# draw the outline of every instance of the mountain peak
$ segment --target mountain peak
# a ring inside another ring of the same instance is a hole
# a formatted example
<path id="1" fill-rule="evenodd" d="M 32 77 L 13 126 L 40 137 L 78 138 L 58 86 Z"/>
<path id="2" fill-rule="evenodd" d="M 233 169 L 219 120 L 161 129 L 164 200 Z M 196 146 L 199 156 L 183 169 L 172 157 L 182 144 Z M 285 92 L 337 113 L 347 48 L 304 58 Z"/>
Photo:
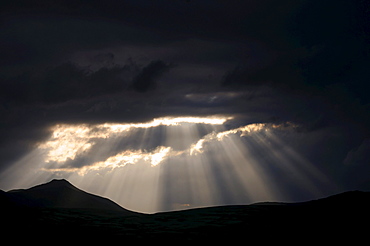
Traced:
<path id="1" fill-rule="evenodd" d="M 72 185 L 70 182 L 65 179 L 54 179 L 49 182 L 45 184 L 53 184 L 68 185 Z"/>
<path id="2" fill-rule="evenodd" d="M 44 189 L 52 189 L 67 188 L 78 189 L 68 181 L 64 179 L 54 179 L 46 183 L 35 186 L 29 189 L 29 190 Z"/>
<path id="3" fill-rule="evenodd" d="M 61 208 L 69 208 L 92 209 L 110 210 L 119 211 L 128 211 L 123 208 L 109 199 L 92 194 L 86 192 L 77 188 L 68 181 L 64 179 L 53 179 L 47 183 L 41 184 L 25 190 L 10 191 L 11 196 L 23 204 L 27 204 L 27 206 L 36 207 Z"/>
<path id="4" fill-rule="evenodd" d="M 65 182 L 70 183 L 65 179 L 54 179 L 49 182 Z"/>

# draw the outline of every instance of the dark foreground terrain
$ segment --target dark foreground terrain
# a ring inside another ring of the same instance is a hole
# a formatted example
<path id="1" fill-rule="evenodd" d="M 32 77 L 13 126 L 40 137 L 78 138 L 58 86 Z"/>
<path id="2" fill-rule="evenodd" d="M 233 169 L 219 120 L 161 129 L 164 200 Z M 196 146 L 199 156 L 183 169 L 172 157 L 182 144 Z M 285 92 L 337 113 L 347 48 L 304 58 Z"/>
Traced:
<path id="1" fill-rule="evenodd" d="M 315 243 L 326 242 L 332 243 L 346 241 L 354 245 L 358 242 L 367 242 L 370 237 L 370 192 L 351 191 L 326 198 L 302 203 L 262 203 L 247 205 L 212 207 L 173 212 L 159 213 L 151 215 L 137 213 L 126 210 L 108 199 L 93 195 L 80 190 L 64 180 L 54 180 L 48 183 L 25 190 L 18 190 L 6 192 L 0 191 L 1 215 L 1 234 L 3 240 L 35 242 L 75 242 L 79 241 L 96 243 L 117 240 L 116 242 L 162 242 L 176 244 L 189 241 L 241 243 L 269 243 L 276 242 L 298 245 L 309 242 Z"/>

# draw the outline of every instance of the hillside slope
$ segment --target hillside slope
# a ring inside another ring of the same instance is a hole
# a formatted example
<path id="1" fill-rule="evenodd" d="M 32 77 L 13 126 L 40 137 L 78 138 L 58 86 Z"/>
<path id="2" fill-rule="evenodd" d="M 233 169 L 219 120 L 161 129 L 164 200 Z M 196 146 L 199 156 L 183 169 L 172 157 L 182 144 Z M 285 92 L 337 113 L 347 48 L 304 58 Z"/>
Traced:
<path id="1" fill-rule="evenodd" d="M 301 203 L 260 203 L 248 205 L 223 206 L 193 209 L 180 211 L 159 213 L 150 215 L 137 213 L 126 210 L 109 200 L 80 190 L 64 180 L 54 180 L 48 183 L 25 190 L 16 190 L 8 192 L 0 191 L 1 215 L 4 235 L 12 235 L 14 239 L 25 239 L 36 238 L 45 233 L 50 238 L 81 240 L 85 242 L 104 242 L 127 239 L 137 242 L 174 242 L 191 241 L 218 242 L 226 239 L 232 242 L 251 242 L 258 239 L 258 243 L 276 243 L 295 244 L 325 242 L 334 243 L 349 239 L 353 245 L 364 240 L 367 236 L 370 217 L 370 192 L 351 191 L 325 198 Z"/>
<path id="2" fill-rule="evenodd" d="M 109 199 L 88 193 L 77 188 L 67 181 L 63 179 L 59 180 L 55 179 L 49 182 L 27 189 L 13 190 L 6 193 L 7 197 L 14 203 L 20 206 L 39 208 L 72 208 L 95 209 L 118 211 L 122 212 L 127 211 L 123 208 Z"/>

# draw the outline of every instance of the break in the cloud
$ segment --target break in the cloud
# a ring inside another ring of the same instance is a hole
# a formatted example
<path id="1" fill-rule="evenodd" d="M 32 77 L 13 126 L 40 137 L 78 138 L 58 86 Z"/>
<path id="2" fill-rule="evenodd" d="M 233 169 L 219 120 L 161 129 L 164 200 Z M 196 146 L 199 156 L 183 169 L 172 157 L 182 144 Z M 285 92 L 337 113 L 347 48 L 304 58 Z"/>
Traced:
<path id="1" fill-rule="evenodd" d="M 147 133 L 140 133 L 145 136 L 139 141 L 135 141 L 140 145 L 133 149 L 132 139 L 139 138 L 138 129 L 151 129 L 163 126 L 175 126 L 183 124 L 192 124 L 221 125 L 226 121 L 233 118 L 228 117 L 214 116 L 212 117 L 195 117 L 159 118 L 147 123 L 115 124 L 87 125 L 58 125 L 52 128 L 52 135 L 49 140 L 39 145 L 38 148 L 45 151 L 45 162 L 51 166 L 51 170 L 56 169 L 60 170 L 64 168 L 67 171 L 74 171 L 78 168 L 93 166 L 93 169 L 99 168 L 103 166 L 110 168 L 118 167 L 136 163 L 140 160 L 150 160 L 150 163 L 154 166 L 158 164 L 168 155 L 177 155 L 185 152 L 183 151 L 172 152 L 174 146 L 158 146 L 159 142 L 153 147 L 149 146 Z M 192 147 L 186 145 L 187 151 L 191 154 L 195 151 L 200 151 L 202 147 L 199 142 Z M 119 147 L 118 141 L 127 142 L 124 145 Z M 90 157 L 97 151 L 100 153 L 94 158 Z M 167 138 L 167 136 L 162 136 L 162 138 Z M 229 135 L 229 132 L 224 133 Z"/>
<path id="2" fill-rule="evenodd" d="M 28 185 L 40 179 L 56 176 L 66 176 L 73 180 L 91 180 L 97 175 L 105 180 L 109 179 L 109 189 L 105 190 L 104 195 L 112 196 L 124 206 L 136 206 L 135 210 L 150 212 L 175 209 L 178 204 L 185 200 L 189 206 L 201 206 L 212 204 L 244 203 L 264 199 L 286 199 L 297 192 L 288 188 L 289 184 L 284 182 L 299 183 L 300 189 L 305 194 L 322 194 L 323 190 L 318 187 L 324 183 L 329 190 L 335 186 L 329 178 L 318 168 L 283 142 L 280 134 L 293 134 L 299 126 L 289 123 L 279 125 L 259 123 L 228 129 L 225 124 L 233 118 L 222 116 L 192 117 L 160 118 L 149 122 L 126 124 L 68 125 L 57 125 L 52 130 L 52 136 L 36 148 L 31 156 L 16 164 L 22 166 L 27 162 L 32 171 L 25 175 L 17 169 L 7 170 L 5 180 L 14 175 L 23 175 L 23 185 Z M 149 186 L 140 192 L 141 196 L 127 200 L 126 194 L 132 194 L 135 184 L 143 182 L 149 183 L 156 182 L 158 184 Z M 164 146 L 160 143 L 151 147 L 149 141 L 153 136 L 153 132 L 165 126 L 161 139 L 166 140 Z M 174 131 L 192 140 L 182 148 L 176 148 L 173 142 Z M 137 178 L 124 181 L 116 175 L 134 171 L 140 173 Z M 133 148 L 131 139 L 138 139 L 139 147 Z M 142 205 L 143 201 L 140 197 L 151 197 L 151 201 Z M 125 193 L 117 193 L 115 189 L 126 189 Z M 162 181 L 155 181 L 164 174 Z M 194 180 L 190 183 L 189 174 Z M 170 182 L 170 186 L 165 185 Z"/>
<path id="3" fill-rule="evenodd" d="M 187 128 L 197 128 L 201 125 L 223 125 L 227 120 L 231 120 L 232 117 L 213 116 L 204 118 L 194 117 L 159 118 L 147 123 L 115 124 L 88 125 L 84 124 L 80 125 L 57 125 L 52 128 L 52 136 L 46 141 L 37 146 L 43 155 L 45 166 L 44 170 L 55 171 L 64 171 L 69 172 L 82 169 L 81 173 L 87 171 L 85 167 L 93 169 L 107 168 L 112 169 L 130 164 L 135 164 L 141 160 L 149 161 L 152 166 L 156 166 L 169 156 L 186 155 L 194 155 L 202 153 L 205 145 L 213 141 L 221 141 L 230 135 L 235 134 L 243 137 L 256 132 L 283 127 L 280 125 L 256 124 L 252 124 L 228 130 L 217 130 L 213 126 L 206 135 L 201 135 L 198 129 L 192 129 L 195 131 L 193 141 L 183 149 L 177 150 L 172 146 L 153 146 L 148 146 L 148 139 L 142 138 L 140 142 L 140 148 L 133 148 L 132 144 L 129 140 L 140 136 L 138 129 L 148 129 L 152 130 L 158 127 L 165 126 L 173 126 L 181 129 L 178 131 L 188 132 Z M 120 146 L 120 150 L 116 148 L 117 146 L 112 146 L 112 141 L 118 146 L 117 138 L 127 142 L 125 146 Z M 97 159 L 87 157 L 97 150 L 100 150 Z M 96 161 L 104 158 L 105 157 L 105 161 Z M 163 136 L 163 138 L 169 138 L 172 136 Z"/>

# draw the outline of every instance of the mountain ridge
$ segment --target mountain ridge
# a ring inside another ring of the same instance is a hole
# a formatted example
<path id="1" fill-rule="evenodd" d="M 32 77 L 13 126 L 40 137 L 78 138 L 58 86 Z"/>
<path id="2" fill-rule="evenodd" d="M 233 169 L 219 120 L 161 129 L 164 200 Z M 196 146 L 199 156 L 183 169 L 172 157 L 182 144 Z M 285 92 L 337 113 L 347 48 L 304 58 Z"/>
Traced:
<path id="1" fill-rule="evenodd" d="M 7 192 L 0 191 L 0 216 L 5 229 L 5 235 L 23 235 L 27 239 L 33 237 L 41 232 L 51 237 L 61 238 L 66 235 L 70 238 L 94 242 L 102 240 L 132 239 L 138 242 L 162 242 L 172 240 L 196 241 L 205 240 L 217 242 L 226 238 L 241 240 L 248 239 L 277 242 L 288 242 L 294 238 L 312 238 L 315 243 L 319 240 L 341 241 L 344 237 L 352 240 L 361 239 L 360 235 L 366 235 L 366 224 L 370 217 L 369 209 L 370 205 L 370 192 L 354 191 L 346 192 L 320 199 L 298 203 L 256 203 L 248 205 L 236 205 L 218 206 L 149 214 L 134 213 L 121 207 L 118 209 L 107 209 L 105 205 L 120 206 L 105 198 L 90 194 L 77 188 L 65 180 L 51 180 L 53 181 L 23 190 L 15 190 Z M 63 197 L 71 193 L 75 194 L 68 197 L 72 202 L 76 202 L 76 195 L 81 196 L 83 206 L 75 206 L 76 203 L 59 203 L 58 197 Z M 99 203 L 99 206 L 86 206 L 88 202 Z M 55 202 L 47 203 L 47 199 Z"/>
<path id="2" fill-rule="evenodd" d="M 46 192 L 38 199 L 47 198 L 55 198 L 55 195 L 59 196 L 67 191 L 72 191 L 77 192 L 81 195 L 86 195 L 91 198 L 96 198 L 106 202 L 108 205 L 110 211 L 113 205 L 113 210 L 124 210 L 129 211 L 118 204 L 112 201 L 108 198 L 93 194 L 80 189 L 75 186 L 65 179 L 53 179 L 48 182 L 44 183 L 25 189 L 17 189 L 6 191 L 0 190 L 0 196 L 5 196 L 13 198 L 19 198 L 11 201 L 17 203 L 20 197 L 26 199 L 35 200 L 32 196 L 41 192 Z M 298 202 L 272 202 L 270 201 L 260 202 L 242 205 L 224 205 L 203 207 L 169 211 L 161 211 L 153 214 L 174 213 L 192 210 L 200 210 L 212 208 L 246 206 L 271 206 L 290 205 L 315 204 L 319 202 L 322 203 L 328 201 L 346 203 L 353 200 L 358 200 L 360 196 L 365 200 L 368 198 L 370 206 L 370 192 L 356 190 L 344 192 L 313 200 Z M 34 207 L 58 207 L 57 204 L 38 204 L 31 201 L 25 206 Z M 83 207 L 73 207 L 71 203 L 64 206 L 60 206 L 60 208 L 93 208 L 89 206 Z M 25 204 L 17 204 L 21 206 Z M 104 209 L 102 206 L 100 209 Z"/>
<path id="3" fill-rule="evenodd" d="M 121 207 L 121 206 L 107 198 L 92 194 L 79 189 L 66 180 L 64 179 L 54 179 L 49 182 L 37 185 L 27 189 L 22 189 L 12 190 L 5 192 L 10 201 L 20 206 L 39 208 L 70 208 L 95 209 L 110 210 L 124 212 L 132 212 Z"/>

